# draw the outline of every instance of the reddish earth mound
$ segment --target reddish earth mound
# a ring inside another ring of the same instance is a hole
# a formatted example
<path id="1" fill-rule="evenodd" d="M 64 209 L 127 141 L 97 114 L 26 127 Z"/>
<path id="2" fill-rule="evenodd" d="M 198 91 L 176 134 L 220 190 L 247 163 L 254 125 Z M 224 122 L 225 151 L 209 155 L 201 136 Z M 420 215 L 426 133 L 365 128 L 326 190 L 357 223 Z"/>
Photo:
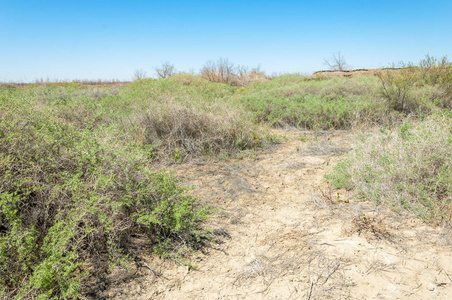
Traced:
<path id="1" fill-rule="evenodd" d="M 308 77 L 313 78 L 317 78 L 321 79 L 321 78 L 337 76 L 344 77 L 361 76 L 366 75 L 370 75 L 375 76 L 378 72 L 385 71 L 389 70 L 394 71 L 400 70 L 402 68 L 379 68 L 377 69 L 366 69 L 344 70 L 326 70 L 314 72 L 313 74 Z"/>

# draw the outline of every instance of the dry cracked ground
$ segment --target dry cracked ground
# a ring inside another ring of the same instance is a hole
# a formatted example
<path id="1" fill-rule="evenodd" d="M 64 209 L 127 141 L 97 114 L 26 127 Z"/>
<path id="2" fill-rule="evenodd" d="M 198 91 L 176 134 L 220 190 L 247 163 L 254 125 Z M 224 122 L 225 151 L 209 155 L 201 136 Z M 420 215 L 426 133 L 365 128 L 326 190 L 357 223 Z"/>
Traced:
<path id="1" fill-rule="evenodd" d="M 180 264 L 144 256 L 132 269 L 133 276 L 124 274 L 114 274 L 117 283 L 98 296 L 107 299 L 452 299 L 452 271 L 451 234 L 443 229 L 427 225 L 409 215 L 392 211 L 358 199 L 352 194 L 343 190 L 335 191 L 325 182 L 324 175 L 330 173 L 339 158 L 357 144 L 357 133 L 341 131 L 312 133 L 300 131 L 282 130 L 276 132 L 284 137 L 279 145 L 243 159 L 212 163 L 193 162 L 175 166 L 174 171 L 188 185 L 194 185 L 193 194 L 217 209 L 208 226 L 214 230 L 216 240 L 190 259 L 198 267 L 194 270 Z"/>

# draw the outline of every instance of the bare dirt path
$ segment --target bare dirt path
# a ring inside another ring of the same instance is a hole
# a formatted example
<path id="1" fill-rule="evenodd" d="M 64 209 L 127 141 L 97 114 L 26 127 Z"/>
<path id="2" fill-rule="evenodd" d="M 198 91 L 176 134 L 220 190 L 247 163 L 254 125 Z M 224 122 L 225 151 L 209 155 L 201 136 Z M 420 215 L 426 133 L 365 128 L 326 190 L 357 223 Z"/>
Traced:
<path id="1" fill-rule="evenodd" d="M 105 293 L 106 298 L 123 299 L 452 299 L 452 255 L 449 235 L 440 228 L 433 228 L 405 214 L 398 214 L 368 202 L 359 201 L 345 191 L 332 191 L 323 176 L 330 173 L 338 158 L 357 143 L 356 135 L 350 132 L 313 133 L 287 130 L 277 132 L 287 137 L 274 149 L 240 160 L 204 164 L 195 162 L 178 166 L 174 172 L 188 184 L 196 186 L 193 193 L 217 209 L 209 225 L 215 232 L 218 241 L 192 258 L 197 267 L 196 271 L 175 263 L 155 259 L 147 261 L 137 277 L 128 280 Z"/>

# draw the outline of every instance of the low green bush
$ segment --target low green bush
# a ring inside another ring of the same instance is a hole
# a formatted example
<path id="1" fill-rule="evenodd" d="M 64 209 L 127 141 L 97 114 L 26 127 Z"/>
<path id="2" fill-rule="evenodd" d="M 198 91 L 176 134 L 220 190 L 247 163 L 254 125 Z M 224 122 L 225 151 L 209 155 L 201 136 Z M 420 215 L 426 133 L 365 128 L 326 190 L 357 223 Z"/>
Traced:
<path id="1" fill-rule="evenodd" d="M 168 172 L 154 172 L 150 167 L 146 154 L 138 147 L 115 144 L 116 127 L 99 125 L 96 129 L 89 120 L 82 130 L 77 124 L 65 124 L 64 120 L 52 116 L 53 111 L 17 103 L 8 107 L 9 113 L 0 115 L 0 284 L 1 296 L 6 299 L 45 299 L 76 298 L 83 293 L 83 281 L 90 276 L 100 278 L 105 275 L 104 271 L 117 265 L 126 265 L 129 259 L 127 253 L 132 237 L 138 234 L 147 239 L 148 243 L 160 255 L 177 257 L 196 246 L 207 233 L 201 226 L 210 210 L 199 203 L 196 199 L 186 195 L 184 189 L 179 187 L 178 181 Z"/>
<path id="2" fill-rule="evenodd" d="M 296 75 L 284 75 L 274 79 L 269 83 L 253 85 L 236 96 L 236 101 L 244 110 L 252 113 L 254 122 L 262 124 L 268 124 L 274 127 L 288 126 L 311 129 L 345 129 L 357 126 L 380 124 L 390 122 L 394 119 L 398 119 L 396 112 L 390 111 L 384 100 L 379 93 L 379 83 L 377 78 L 369 76 L 350 78 L 336 77 L 320 80 L 312 80 L 306 76 Z"/>
<path id="3" fill-rule="evenodd" d="M 377 74 L 381 84 L 381 93 L 392 111 L 393 110 L 405 113 L 412 113 L 421 110 L 430 109 L 432 105 L 438 107 L 452 109 L 452 64 L 446 56 L 440 59 L 426 55 L 426 59 L 421 60 L 418 66 L 410 63 L 400 63 L 397 68 L 395 66 L 379 71 Z M 419 97 L 419 90 L 426 87 L 434 87 L 434 91 L 430 97 Z"/>
<path id="4" fill-rule="evenodd" d="M 246 96 L 240 99 L 245 108 L 253 112 L 254 119 L 256 123 L 266 123 L 274 127 L 282 127 L 286 125 L 299 128 L 316 129 L 324 129 L 347 128 L 351 127 L 353 121 L 355 104 L 347 98 L 339 97 L 335 99 L 323 98 L 315 96 L 311 94 L 293 96 L 289 98 L 283 97 L 267 97 L 260 95 L 254 95 Z"/>

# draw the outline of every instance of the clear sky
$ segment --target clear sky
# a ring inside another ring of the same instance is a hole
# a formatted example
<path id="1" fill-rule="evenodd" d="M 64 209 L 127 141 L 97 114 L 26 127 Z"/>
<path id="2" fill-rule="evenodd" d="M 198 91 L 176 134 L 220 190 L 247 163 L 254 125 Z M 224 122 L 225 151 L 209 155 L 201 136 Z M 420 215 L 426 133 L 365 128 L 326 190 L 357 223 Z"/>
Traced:
<path id="1" fill-rule="evenodd" d="M 130 80 L 135 70 L 141 69 L 153 76 L 153 67 L 167 61 L 173 63 L 178 71 L 198 71 L 207 60 L 215 60 L 220 57 L 228 58 L 232 63 L 253 66 L 260 65 L 267 73 L 278 72 L 295 72 L 308 73 L 325 68 L 323 60 L 340 51 L 349 65 L 355 68 L 375 68 L 401 61 L 417 62 L 427 54 L 435 56 L 452 55 L 452 0 L 408 1 L 365 0 L 359 1 L 238 1 L 234 0 L 220 1 L 45 1 L 0 0 L 0 81 L 33 81 L 38 78 L 61 79 L 111 79 Z"/>

